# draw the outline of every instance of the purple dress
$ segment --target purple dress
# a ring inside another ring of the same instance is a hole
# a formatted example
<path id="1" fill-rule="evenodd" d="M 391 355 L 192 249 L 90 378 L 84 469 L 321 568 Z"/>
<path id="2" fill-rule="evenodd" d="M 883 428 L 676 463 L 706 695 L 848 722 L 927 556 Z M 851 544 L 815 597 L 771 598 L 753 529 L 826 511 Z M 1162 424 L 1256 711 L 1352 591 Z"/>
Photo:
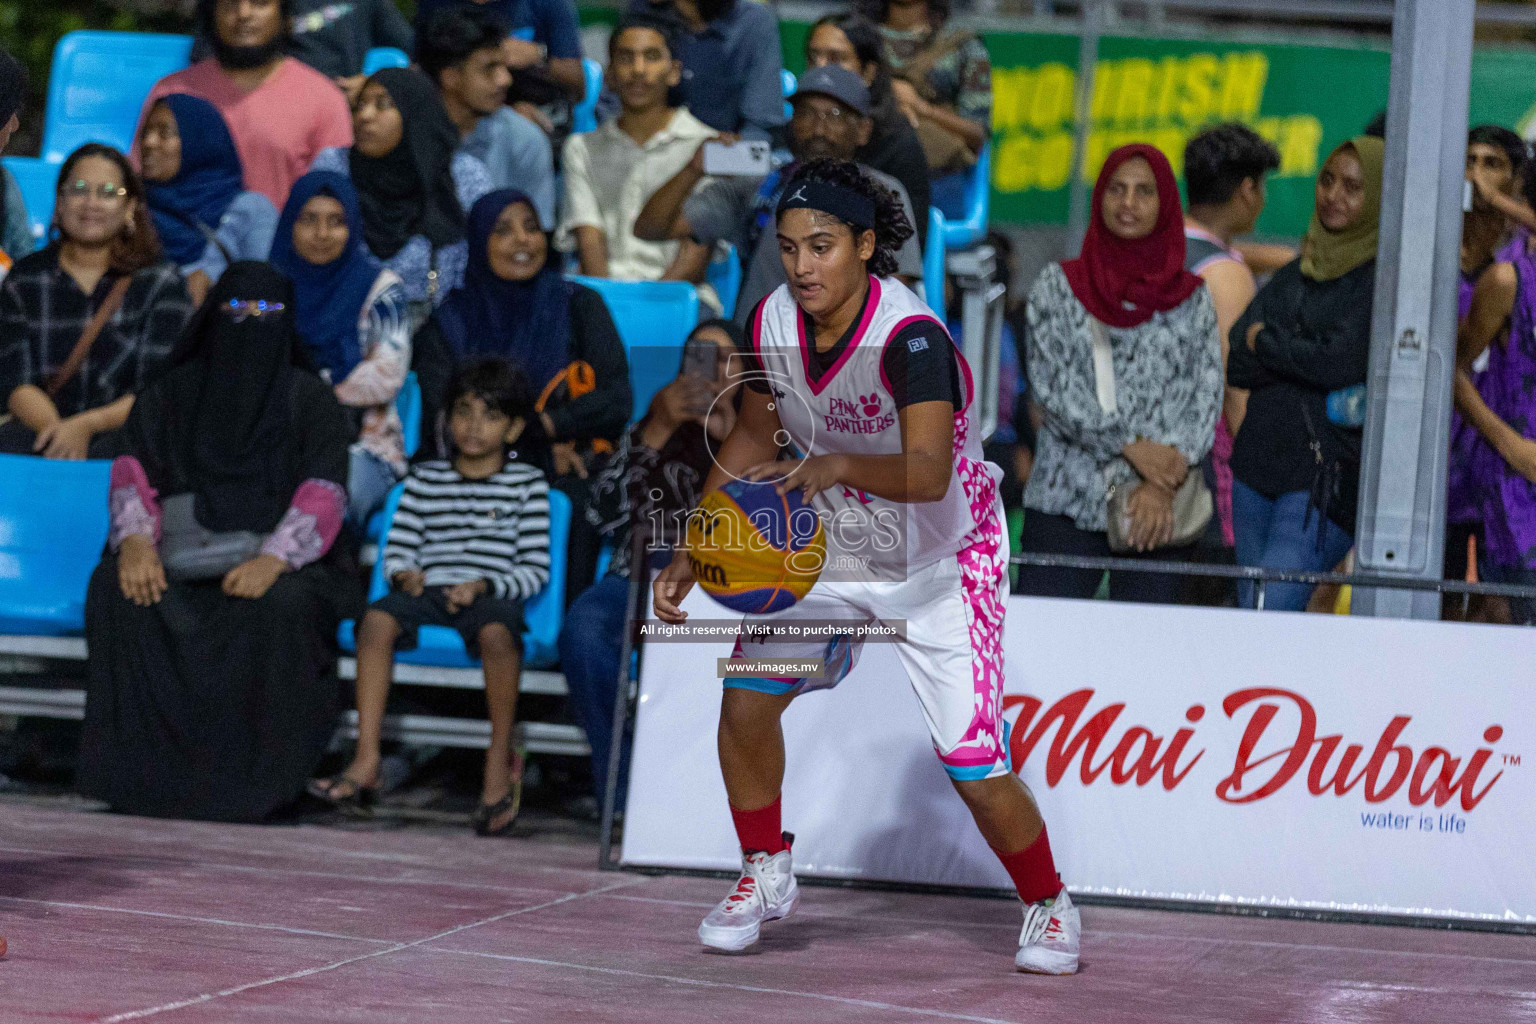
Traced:
<path id="1" fill-rule="evenodd" d="M 1470 450 L 1468 474 L 1477 509 L 1484 523 L 1486 554 L 1491 565 L 1507 569 L 1536 569 L 1536 486 L 1509 466 L 1485 439 L 1474 431 L 1475 441 Z M 1518 287 L 1507 344 L 1490 344 L 1488 367 L 1477 380 L 1478 391 L 1491 410 L 1523 437 L 1536 439 L 1536 254 L 1521 252 L 1513 262 L 1518 274 Z"/>
<path id="2" fill-rule="evenodd" d="M 1459 412 L 1453 408 L 1451 415 L 1447 491 L 1447 522 L 1452 523 L 1476 523 L 1483 517 L 1470 471 L 1472 450 L 1481 439 L 1475 428 L 1463 420 Z M 1517 229 L 1513 237 L 1495 255 L 1494 262 L 1515 263 L 1526 254 L 1530 234 L 1522 227 Z M 1458 323 L 1464 321 L 1469 313 L 1477 276 L 1463 273 L 1459 276 L 1458 305 Z M 1474 370 L 1472 377 L 1474 385 L 1480 386 L 1481 374 Z"/>

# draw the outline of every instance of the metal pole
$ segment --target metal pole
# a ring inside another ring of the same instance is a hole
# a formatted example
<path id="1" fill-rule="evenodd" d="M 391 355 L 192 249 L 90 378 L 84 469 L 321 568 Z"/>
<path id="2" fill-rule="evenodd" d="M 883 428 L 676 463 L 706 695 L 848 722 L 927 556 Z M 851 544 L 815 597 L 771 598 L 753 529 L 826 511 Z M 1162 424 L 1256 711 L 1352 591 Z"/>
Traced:
<path id="1" fill-rule="evenodd" d="M 644 597 L 649 576 L 647 531 L 643 527 L 648 521 L 632 522 L 630 550 L 630 576 L 618 671 L 618 680 L 614 704 L 608 767 L 604 788 L 600 824 L 600 869 L 611 869 L 617 866 L 612 857 L 614 822 L 624 737 L 630 718 L 632 682 L 632 665 L 639 625 L 645 618 Z"/>
<path id="2" fill-rule="evenodd" d="M 1092 101 L 1100 36 L 1102 31 L 1102 0 L 1082 0 L 1082 25 L 1080 31 L 1075 103 L 1075 135 L 1070 184 L 1067 236 L 1067 256 L 1074 257 L 1079 253 L 1089 220 L 1090 191 L 1084 178 L 1092 117 Z"/>
<path id="3" fill-rule="evenodd" d="M 1356 541 L 1358 564 L 1367 571 L 1437 579 L 1442 571 L 1451 386 L 1455 358 L 1457 282 L 1474 6 L 1473 0 L 1398 0 L 1394 25 L 1380 240 L 1378 253 Z M 1440 606 L 1436 594 L 1364 589 L 1353 595 L 1354 614 L 1438 619 Z"/>

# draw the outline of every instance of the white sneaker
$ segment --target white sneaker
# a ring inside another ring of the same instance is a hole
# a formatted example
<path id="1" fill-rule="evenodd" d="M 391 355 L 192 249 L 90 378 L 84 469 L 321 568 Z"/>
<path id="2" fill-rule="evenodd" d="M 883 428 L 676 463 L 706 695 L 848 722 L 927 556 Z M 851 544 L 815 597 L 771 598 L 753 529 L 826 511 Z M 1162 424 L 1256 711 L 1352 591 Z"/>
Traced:
<path id="1" fill-rule="evenodd" d="M 1034 973 L 1056 975 L 1071 975 L 1078 970 L 1081 925 L 1079 911 L 1072 903 L 1064 886 L 1053 900 L 1027 904 L 1024 909 L 1024 921 L 1015 962 L 1017 970 Z"/>
<path id="2" fill-rule="evenodd" d="M 773 855 L 759 852 L 743 855 L 743 870 L 734 890 L 702 922 L 697 932 L 703 946 L 722 951 L 738 952 L 756 943 L 759 938 L 761 924 L 787 917 L 794 909 L 798 899 L 798 886 L 792 871 L 791 851 L 786 846 L 785 850 Z"/>

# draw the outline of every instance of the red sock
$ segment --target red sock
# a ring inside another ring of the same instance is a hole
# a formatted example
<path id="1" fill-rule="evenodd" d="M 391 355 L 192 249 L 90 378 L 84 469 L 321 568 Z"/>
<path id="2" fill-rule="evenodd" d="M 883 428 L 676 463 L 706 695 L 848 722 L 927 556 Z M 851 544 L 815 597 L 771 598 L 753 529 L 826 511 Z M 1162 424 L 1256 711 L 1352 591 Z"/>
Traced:
<path id="1" fill-rule="evenodd" d="M 1056 896 L 1062 887 L 1060 878 L 1055 868 L 1046 831 L 1043 827 L 1041 832 L 1035 841 L 1021 851 L 1004 854 L 993 849 L 1013 881 L 1020 899 L 1028 904 Z"/>
<path id="2" fill-rule="evenodd" d="M 747 853 L 762 852 L 772 855 L 781 852 L 786 848 L 783 838 L 781 819 L 781 797 L 776 797 L 772 803 L 760 809 L 747 811 L 731 807 L 731 812 L 742 850 Z"/>

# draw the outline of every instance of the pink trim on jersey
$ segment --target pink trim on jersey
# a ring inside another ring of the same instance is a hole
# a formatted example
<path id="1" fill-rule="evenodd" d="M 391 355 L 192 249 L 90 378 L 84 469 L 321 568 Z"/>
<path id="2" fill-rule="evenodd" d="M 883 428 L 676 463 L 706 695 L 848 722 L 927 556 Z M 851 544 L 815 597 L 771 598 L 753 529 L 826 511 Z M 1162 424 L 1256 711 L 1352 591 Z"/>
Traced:
<path id="1" fill-rule="evenodd" d="M 805 379 L 813 394 L 819 395 L 838 373 L 859 345 L 881 301 L 882 289 L 878 279 L 870 275 L 870 291 L 865 303 L 863 313 L 850 341 L 836 361 L 819 380 L 814 377 L 811 371 L 809 350 L 804 328 L 804 317 L 797 304 L 795 319 L 798 340 L 803 363 Z"/>
<path id="2" fill-rule="evenodd" d="M 952 750 L 937 752 L 942 763 L 959 768 L 1001 764 L 1007 766 L 1002 710 L 1003 670 L 1002 638 L 1005 607 L 1002 591 L 1007 577 L 1007 543 L 998 513 L 996 484 L 984 463 L 961 457 L 955 467 L 977 525 L 973 541 L 956 554 L 962 578 L 962 596 L 968 607 L 969 635 L 972 657 L 975 712 L 968 730 Z"/>

